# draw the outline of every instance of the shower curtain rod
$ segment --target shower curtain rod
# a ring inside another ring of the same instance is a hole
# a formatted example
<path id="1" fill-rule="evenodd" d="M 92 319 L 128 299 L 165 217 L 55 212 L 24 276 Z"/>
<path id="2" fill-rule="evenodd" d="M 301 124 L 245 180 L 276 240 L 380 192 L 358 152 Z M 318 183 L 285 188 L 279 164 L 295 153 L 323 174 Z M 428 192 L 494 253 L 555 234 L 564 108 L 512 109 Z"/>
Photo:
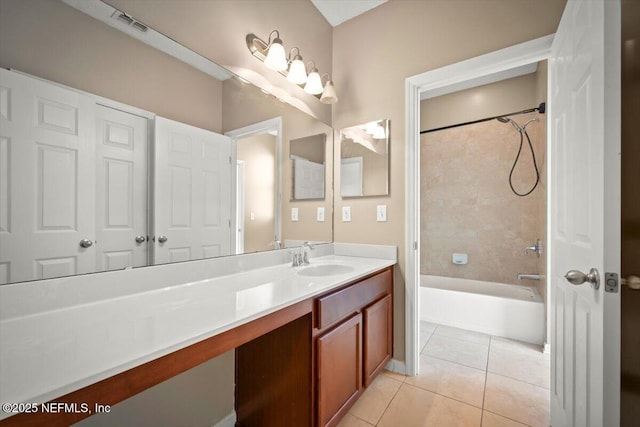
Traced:
<path id="1" fill-rule="evenodd" d="M 457 127 L 489 121 L 494 120 L 500 117 L 504 117 L 509 116 L 534 112 L 539 112 L 543 114 L 546 109 L 546 103 L 542 103 L 537 107 L 533 108 L 511 113 L 501 115 L 462 123 L 446 126 L 428 130 L 420 131 L 420 134 L 423 134 Z"/>

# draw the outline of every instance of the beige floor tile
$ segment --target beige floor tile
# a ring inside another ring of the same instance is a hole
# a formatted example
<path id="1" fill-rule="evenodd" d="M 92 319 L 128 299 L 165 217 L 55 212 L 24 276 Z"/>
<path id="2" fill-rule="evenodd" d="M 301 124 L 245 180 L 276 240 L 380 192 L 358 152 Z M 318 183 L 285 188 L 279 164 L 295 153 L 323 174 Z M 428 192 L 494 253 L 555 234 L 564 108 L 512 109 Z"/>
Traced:
<path id="1" fill-rule="evenodd" d="M 549 356 L 539 352 L 518 350 L 512 351 L 492 344 L 489 353 L 488 371 L 550 389 L 550 360 Z"/>
<path id="2" fill-rule="evenodd" d="M 394 372 L 384 369 L 386 370 L 381 371 L 381 374 L 401 382 L 404 382 L 407 377 L 404 375 Z"/>
<path id="3" fill-rule="evenodd" d="M 373 425 L 357 417 L 347 413 L 336 427 L 373 427 Z"/>
<path id="4" fill-rule="evenodd" d="M 380 419 L 382 415 L 402 384 L 403 383 L 384 375 L 379 375 L 366 390 L 351 409 L 349 413 L 363 420 L 375 425 Z"/>
<path id="5" fill-rule="evenodd" d="M 535 353 L 540 354 L 545 354 L 541 351 L 543 350 L 542 346 L 500 337 L 492 336 L 491 339 L 491 346 L 494 347 L 512 351 L 519 352 L 527 354 Z"/>
<path id="6" fill-rule="evenodd" d="M 487 373 L 487 377 L 484 406 L 486 410 L 506 417 L 535 427 L 549 427 L 549 406 L 550 394 L 548 389 L 491 373 Z"/>
<path id="7" fill-rule="evenodd" d="M 381 427 L 425 427 L 429 426 L 438 427 L 479 427 L 481 422 L 481 415 L 482 411 L 478 408 L 436 394 L 404 383 L 377 425 Z"/>
<path id="8" fill-rule="evenodd" d="M 423 332 L 433 333 L 434 331 L 438 326 L 436 323 L 429 322 L 427 321 L 422 321 L 421 319 L 420 324 L 420 331 Z"/>
<path id="9" fill-rule="evenodd" d="M 486 370 L 489 346 L 461 340 L 444 336 L 438 335 L 435 332 L 422 351 L 423 354 L 461 364 L 478 369 Z"/>
<path id="10" fill-rule="evenodd" d="M 413 377 L 406 377 L 405 383 L 412 385 L 449 397 L 456 399 L 468 404 L 482 408 L 485 380 L 485 371 L 424 355 L 420 355 L 420 375 Z"/>
<path id="11" fill-rule="evenodd" d="M 490 335 L 473 331 L 447 326 L 440 325 L 434 332 L 436 335 L 440 335 L 458 339 L 488 346 L 490 341 Z"/>
<path id="12" fill-rule="evenodd" d="M 515 421 L 487 411 L 483 411 L 482 427 L 527 427 L 526 425 Z"/>

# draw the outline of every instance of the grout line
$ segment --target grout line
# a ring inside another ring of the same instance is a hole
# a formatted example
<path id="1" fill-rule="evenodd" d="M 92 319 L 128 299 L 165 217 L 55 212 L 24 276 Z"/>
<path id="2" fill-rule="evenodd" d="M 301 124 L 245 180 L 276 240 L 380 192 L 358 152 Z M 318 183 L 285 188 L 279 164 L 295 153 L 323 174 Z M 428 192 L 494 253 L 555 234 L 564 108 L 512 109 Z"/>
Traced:
<path id="1" fill-rule="evenodd" d="M 348 413 L 344 415 L 346 416 L 347 415 L 351 415 L 351 416 L 360 420 L 369 425 L 372 425 L 372 424 L 358 416 L 351 413 L 351 410 L 347 412 Z M 375 426 L 375 425 L 372 426 L 376 427 Z M 344 417 L 343 418 L 344 420 Z"/>
<path id="2" fill-rule="evenodd" d="M 524 425 L 522 426 L 532 427 L 531 425 L 515 419 L 492 411 L 489 411 L 485 409 L 483 409 L 483 413 L 485 411 L 504 418 L 514 422 Z"/>
<path id="3" fill-rule="evenodd" d="M 422 387 L 421 386 L 407 383 L 405 385 L 415 388 L 432 393 L 433 394 L 449 399 L 468 406 L 478 409 L 483 410 L 482 406 L 477 406 L 468 402 L 463 401 L 458 398 L 443 394 L 437 391 L 436 391 Z"/>
<path id="4" fill-rule="evenodd" d="M 481 371 L 483 371 L 483 369 L 476 366 L 471 366 L 463 363 L 457 362 L 440 357 L 429 354 L 424 354 L 420 354 L 423 355 L 434 358 L 440 360 L 452 363 L 466 367 Z M 486 369 L 484 372 L 486 373 Z"/>
<path id="5" fill-rule="evenodd" d="M 483 411 L 486 398 L 486 390 L 488 378 L 488 368 L 490 353 L 489 354 L 487 358 L 487 368 L 485 371 L 485 380 L 483 392 L 482 407 Z M 491 346 L 492 337 L 490 335 L 489 350 L 489 351 L 490 352 Z"/>
<path id="6" fill-rule="evenodd" d="M 384 416 L 389 407 L 399 392 L 402 387 L 402 386 L 406 383 L 402 382 L 396 391 L 393 396 L 389 401 L 379 418 L 374 425 L 377 426 L 380 422 Z"/>
<path id="7" fill-rule="evenodd" d="M 550 392 L 550 388 L 549 388 L 536 384 L 503 374 L 491 371 L 492 374 L 495 375 L 512 380 L 517 381 L 521 383 L 533 386 Z M 489 373 L 489 372 L 490 371 L 486 372 Z"/>

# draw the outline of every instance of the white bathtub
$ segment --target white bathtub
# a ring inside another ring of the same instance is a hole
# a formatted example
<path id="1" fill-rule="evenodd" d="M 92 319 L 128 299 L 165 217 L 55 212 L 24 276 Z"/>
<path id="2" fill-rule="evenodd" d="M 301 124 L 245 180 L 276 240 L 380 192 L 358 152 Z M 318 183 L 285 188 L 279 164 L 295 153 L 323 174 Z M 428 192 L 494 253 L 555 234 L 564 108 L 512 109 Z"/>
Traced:
<path id="1" fill-rule="evenodd" d="M 476 331 L 535 344 L 543 344 L 545 327 L 545 310 L 543 301 L 537 289 L 532 287 L 426 275 L 421 275 L 420 300 L 420 320 Z"/>

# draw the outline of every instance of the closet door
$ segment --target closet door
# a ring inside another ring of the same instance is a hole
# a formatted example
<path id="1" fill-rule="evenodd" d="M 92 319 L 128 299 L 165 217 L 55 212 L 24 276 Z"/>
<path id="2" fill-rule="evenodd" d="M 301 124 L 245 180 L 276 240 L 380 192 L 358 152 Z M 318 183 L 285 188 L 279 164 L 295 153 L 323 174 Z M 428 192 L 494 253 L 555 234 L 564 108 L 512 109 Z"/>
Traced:
<path id="1" fill-rule="evenodd" d="M 231 254 L 231 231 L 230 222 L 232 214 L 231 174 L 231 141 L 229 137 L 157 116 L 155 123 L 155 178 L 155 233 L 154 258 L 156 264 L 161 263 L 183 261 Z"/>
<path id="2" fill-rule="evenodd" d="M 147 119 L 139 116 L 99 105 L 96 112 L 96 153 L 97 159 L 96 204 L 96 259 L 98 271 L 120 269 L 147 265 L 147 234 L 147 151 L 148 142 L 147 133 Z"/>
<path id="3" fill-rule="evenodd" d="M 6 70 L 0 69 L 0 283 L 22 281 L 63 276 L 95 271 L 95 201 L 94 197 L 95 181 L 95 105 L 89 97 L 37 79 Z"/>

